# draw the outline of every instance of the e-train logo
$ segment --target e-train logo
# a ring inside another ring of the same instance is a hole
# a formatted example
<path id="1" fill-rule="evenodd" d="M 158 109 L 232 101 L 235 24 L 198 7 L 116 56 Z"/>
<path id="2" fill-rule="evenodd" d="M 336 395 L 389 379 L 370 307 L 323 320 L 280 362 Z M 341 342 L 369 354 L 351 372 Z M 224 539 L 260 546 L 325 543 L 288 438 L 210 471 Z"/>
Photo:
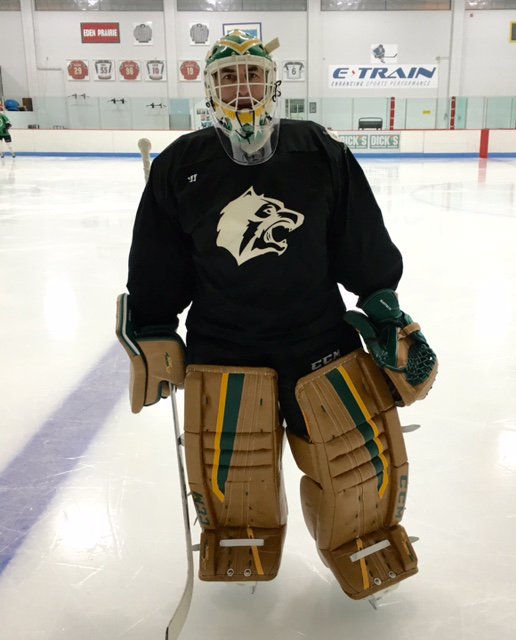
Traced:
<path id="1" fill-rule="evenodd" d="M 354 65 L 329 65 L 329 88 L 389 88 L 393 87 L 404 88 L 430 88 L 437 87 L 438 77 L 438 70 L 436 65 L 372 65 L 368 66 Z"/>

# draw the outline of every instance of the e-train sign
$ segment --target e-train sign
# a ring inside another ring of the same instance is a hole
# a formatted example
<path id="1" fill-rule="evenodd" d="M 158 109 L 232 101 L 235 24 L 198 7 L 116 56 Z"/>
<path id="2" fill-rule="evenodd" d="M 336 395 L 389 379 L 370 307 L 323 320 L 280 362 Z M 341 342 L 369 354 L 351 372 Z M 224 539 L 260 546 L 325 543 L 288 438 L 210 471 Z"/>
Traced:
<path id="1" fill-rule="evenodd" d="M 434 88 L 438 86 L 438 69 L 436 65 L 405 65 L 388 64 L 384 65 L 329 65 L 329 87 L 333 89 L 345 88 L 360 89 L 405 88 Z"/>

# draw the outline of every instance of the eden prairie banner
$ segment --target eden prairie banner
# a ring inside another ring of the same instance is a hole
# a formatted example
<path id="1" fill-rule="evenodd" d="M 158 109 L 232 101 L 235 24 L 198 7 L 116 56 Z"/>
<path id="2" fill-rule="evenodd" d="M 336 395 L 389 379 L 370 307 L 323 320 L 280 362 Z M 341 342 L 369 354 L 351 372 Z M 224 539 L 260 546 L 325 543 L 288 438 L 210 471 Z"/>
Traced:
<path id="1" fill-rule="evenodd" d="M 438 66 L 433 64 L 409 65 L 388 64 L 380 65 L 329 65 L 329 87 L 337 89 L 342 88 L 367 89 L 396 88 L 436 88 L 438 84 Z"/>

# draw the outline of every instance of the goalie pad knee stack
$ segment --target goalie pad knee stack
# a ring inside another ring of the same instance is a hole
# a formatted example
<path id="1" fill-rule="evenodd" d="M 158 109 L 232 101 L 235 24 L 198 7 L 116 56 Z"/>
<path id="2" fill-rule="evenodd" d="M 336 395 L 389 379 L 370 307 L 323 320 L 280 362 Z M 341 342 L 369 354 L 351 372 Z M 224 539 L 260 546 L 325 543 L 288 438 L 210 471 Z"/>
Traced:
<path id="1" fill-rule="evenodd" d="M 281 458 L 284 433 L 278 419 L 277 398 L 277 374 L 271 369 L 190 365 L 187 369 L 185 384 L 185 451 L 190 489 L 202 529 L 200 548 L 199 577 L 203 580 L 234 581 L 254 581 L 269 580 L 275 577 L 279 568 L 286 529 L 287 509 L 281 470 Z"/>
<path id="2" fill-rule="evenodd" d="M 323 560 L 332 571 L 346 594 L 354 599 L 364 598 L 389 587 L 417 572 L 417 559 L 408 536 L 399 524 L 404 510 L 408 480 L 408 461 L 396 408 L 384 376 L 367 353 L 360 349 L 301 379 L 296 388 L 296 395 L 306 421 L 309 440 L 289 434 L 289 440 L 295 460 L 305 475 L 301 481 L 301 497 L 305 521 Z"/>

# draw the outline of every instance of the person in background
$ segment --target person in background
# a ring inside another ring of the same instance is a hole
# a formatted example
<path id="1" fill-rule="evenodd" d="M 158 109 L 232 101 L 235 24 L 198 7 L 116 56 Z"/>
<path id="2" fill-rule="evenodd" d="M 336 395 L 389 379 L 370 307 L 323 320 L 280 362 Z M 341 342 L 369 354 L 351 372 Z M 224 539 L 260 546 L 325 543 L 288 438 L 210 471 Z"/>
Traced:
<path id="1" fill-rule="evenodd" d="M 0 158 L 4 158 L 4 151 L 3 146 L 1 142 L 4 141 L 13 158 L 16 156 L 12 146 L 12 138 L 10 132 L 11 124 L 8 118 L 5 114 L 3 104 L 0 103 L 0 154 Z"/>

